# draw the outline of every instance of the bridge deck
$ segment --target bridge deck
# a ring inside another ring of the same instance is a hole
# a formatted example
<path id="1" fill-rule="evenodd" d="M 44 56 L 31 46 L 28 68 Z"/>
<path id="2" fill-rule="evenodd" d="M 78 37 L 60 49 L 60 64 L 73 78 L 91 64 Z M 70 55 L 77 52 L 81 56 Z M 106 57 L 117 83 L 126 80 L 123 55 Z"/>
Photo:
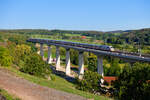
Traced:
<path id="1" fill-rule="evenodd" d="M 63 41 L 61 44 L 57 43 L 55 43 L 47 42 L 48 39 L 28 39 L 27 42 L 37 43 L 50 45 L 61 46 L 59 47 L 70 48 L 75 49 L 81 51 L 91 52 L 97 55 L 110 56 L 118 57 L 123 59 L 132 60 L 134 62 L 138 61 L 143 62 L 150 62 L 150 57 L 140 56 L 131 54 L 127 53 L 129 54 L 122 52 L 114 52 L 108 51 L 98 50 L 86 48 L 77 46 L 74 46 L 63 44 Z M 73 43 L 72 41 L 71 43 Z"/>

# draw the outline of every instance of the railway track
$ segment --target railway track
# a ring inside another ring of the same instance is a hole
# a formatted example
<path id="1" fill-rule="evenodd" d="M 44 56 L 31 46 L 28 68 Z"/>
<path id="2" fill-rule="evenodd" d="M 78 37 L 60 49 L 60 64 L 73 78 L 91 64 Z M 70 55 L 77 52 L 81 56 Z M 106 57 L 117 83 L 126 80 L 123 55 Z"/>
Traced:
<path id="1" fill-rule="evenodd" d="M 29 41 L 27 42 L 41 43 L 45 44 L 46 42 L 47 44 L 51 43 L 63 45 L 69 46 L 73 46 L 82 48 L 89 49 L 97 50 L 110 52 L 115 53 L 118 55 L 129 55 L 141 57 L 145 58 L 146 57 L 150 58 L 150 55 L 146 54 L 141 54 L 141 55 L 138 53 L 130 52 L 126 52 L 125 50 L 125 52 L 117 50 L 113 51 L 104 50 L 96 47 L 97 46 L 99 45 L 92 45 L 95 46 L 95 49 L 94 47 L 93 48 L 91 44 L 79 43 L 75 42 L 71 42 L 59 40 L 55 40 L 41 39 L 30 39 L 26 41 Z"/>

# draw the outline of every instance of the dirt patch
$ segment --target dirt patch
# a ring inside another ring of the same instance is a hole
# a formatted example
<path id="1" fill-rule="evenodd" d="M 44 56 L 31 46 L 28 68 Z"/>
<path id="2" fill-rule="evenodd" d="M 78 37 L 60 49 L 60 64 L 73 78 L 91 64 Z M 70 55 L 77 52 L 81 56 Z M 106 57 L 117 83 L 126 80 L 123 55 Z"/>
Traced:
<path id="1" fill-rule="evenodd" d="M 2 69 L 0 69 L 0 87 L 6 90 L 7 91 L 9 92 L 7 93 L 13 94 L 17 96 L 23 100 L 88 100 L 80 96 L 69 93 L 64 92 L 60 91 L 50 88 L 38 85 L 30 82 L 22 78 L 18 77 L 6 70 Z"/>

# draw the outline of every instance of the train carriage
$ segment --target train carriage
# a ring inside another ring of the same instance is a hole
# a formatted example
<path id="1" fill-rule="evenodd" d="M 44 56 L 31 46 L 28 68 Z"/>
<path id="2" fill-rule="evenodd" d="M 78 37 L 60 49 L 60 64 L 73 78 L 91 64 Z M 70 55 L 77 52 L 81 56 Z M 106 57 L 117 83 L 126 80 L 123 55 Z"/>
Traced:
<path id="1" fill-rule="evenodd" d="M 38 39 L 30 39 L 31 41 L 43 43 L 46 41 L 47 44 L 52 43 L 60 44 L 65 45 L 75 46 L 80 47 L 91 49 L 101 50 L 108 51 L 115 51 L 115 50 L 112 46 L 104 45 L 89 44 L 85 43 L 74 42 L 70 42 L 61 40 L 54 40 L 40 39 L 36 40 Z"/>

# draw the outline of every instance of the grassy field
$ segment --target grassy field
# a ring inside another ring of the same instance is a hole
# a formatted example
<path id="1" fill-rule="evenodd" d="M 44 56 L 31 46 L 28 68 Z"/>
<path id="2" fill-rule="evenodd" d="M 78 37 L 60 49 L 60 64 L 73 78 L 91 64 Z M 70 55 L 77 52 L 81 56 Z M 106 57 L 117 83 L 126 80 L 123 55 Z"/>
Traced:
<path id="1" fill-rule="evenodd" d="M 41 78 L 33 76 L 32 76 L 28 74 L 23 73 L 15 69 L 15 68 L 10 67 L 6 69 L 10 70 L 12 72 L 16 73 L 16 75 L 24 78 L 25 79 L 37 84 L 51 88 L 52 88 L 63 91 L 70 93 L 76 94 L 87 98 L 94 98 L 94 100 L 113 100 L 109 98 L 104 96 L 99 96 L 86 92 L 75 89 L 75 85 L 58 76 L 54 75 L 55 79 L 54 81 L 50 80 L 48 80 Z"/>
<path id="2" fill-rule="evenodd" d="M 65 36 L 81 36 L 81 34 L 70 34 L 66 33 Z"/>
<path id="3" fill-rule="evenodd" d="M 8 92 L 3 89 L 0 89 L 0 94 L 4 96 L 6 99 L 7 100 L 22 100 L 20 99 L 15 96 L 8 94 Z"/>

